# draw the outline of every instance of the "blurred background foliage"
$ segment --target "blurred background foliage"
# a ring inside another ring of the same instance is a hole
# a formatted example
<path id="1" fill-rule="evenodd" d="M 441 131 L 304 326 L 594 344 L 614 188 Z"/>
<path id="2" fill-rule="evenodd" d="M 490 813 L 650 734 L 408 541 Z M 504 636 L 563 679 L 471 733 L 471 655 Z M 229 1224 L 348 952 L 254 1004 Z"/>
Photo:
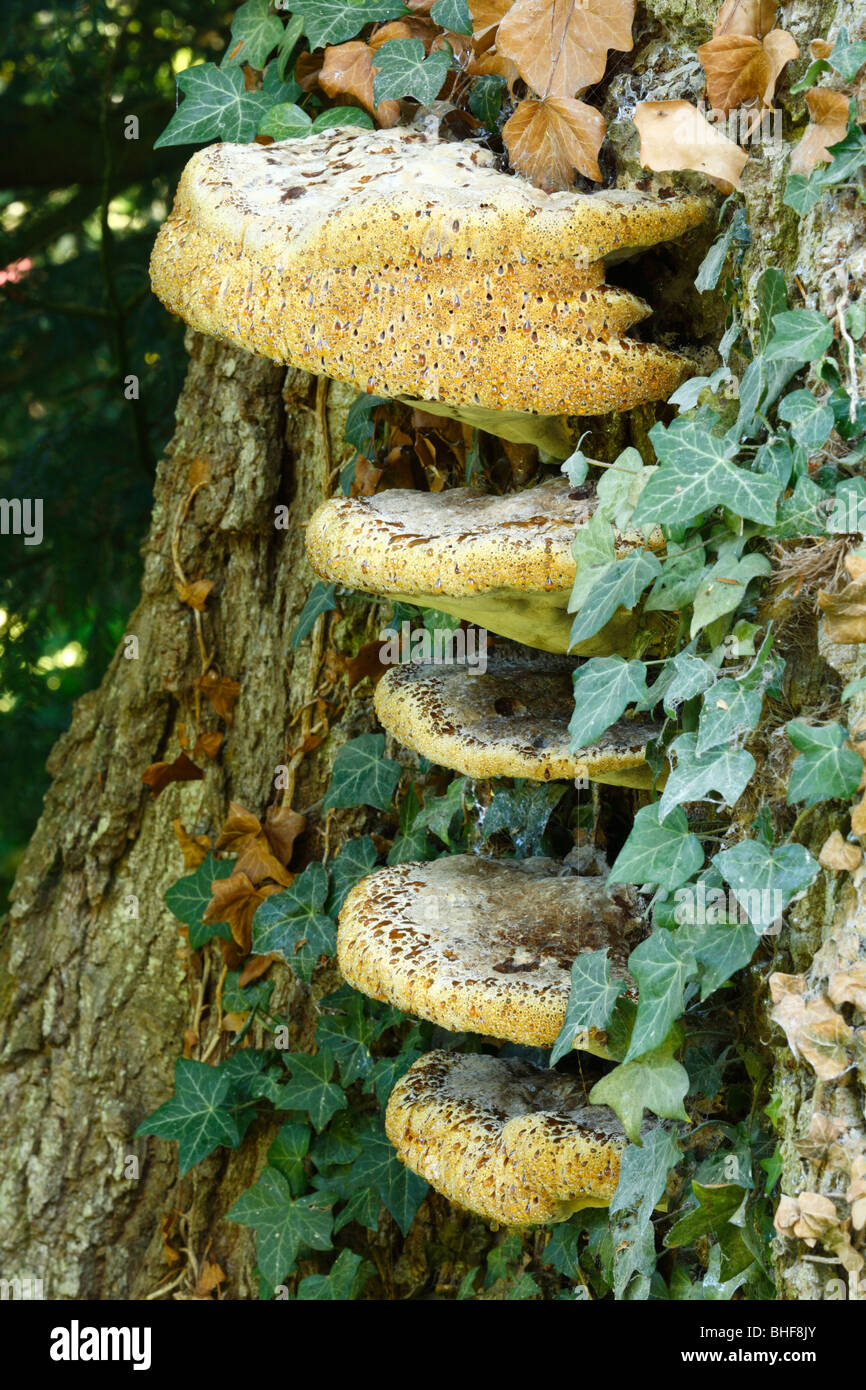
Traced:
<path id="1" fill-rule="evenodd" d="M 56 738 L 68 725 L 74 700 L 99 683 L 138 598 L 141 542 L 147 528 L 155 462 L 172 432 L 174 409 L 184 373 L 183 326 L 163 311 L 149 293 L 148 258 L 157 225 L 165 216 L 189 148 L 152 150 L 175 107 L 175 75 L 194 62 L 218 60 L 224 51 L 234 6 L 185 0 L 61 0 L 44 9 L 28 0 L 4 0 L 0 17 L 0 207 L 3 216 L 0 237 L 0 498 L 43 498 L 44 540 L 26 547 L 23 536 L 0 535 L 0 910 L 41 807 L 48 780 L 44 763 Z M 139 399 L 125 399 L 124 381 L 138 377 Z"/>

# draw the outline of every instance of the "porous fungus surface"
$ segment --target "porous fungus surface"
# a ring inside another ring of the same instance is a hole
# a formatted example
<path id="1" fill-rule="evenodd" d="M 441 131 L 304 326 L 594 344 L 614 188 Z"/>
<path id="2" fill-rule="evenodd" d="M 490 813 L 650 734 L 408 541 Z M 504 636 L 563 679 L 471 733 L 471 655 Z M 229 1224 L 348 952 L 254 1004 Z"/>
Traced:
<path id="1" fill-rule="evenodd" d="M 608 950 L 612 976 L 633 987 L 627 969 L 628 955 L 646 933 L 631 889 L 605 890 L 602 876 L 568 876 L 557 862 L 541 857 L 518 861 L 459 854 L 428 863 L 407 863 L 384 868 L 360 881 L 349 894 L 339 917 L 338 962 L 346 982 L 365 994 L 455 1031 L 471 1031 L 525 1045 L 551 1047 L 564 1023 L 573 961 L 584 951 Z M 595 1028 L 577 1033 L 572 1045 L 607 1058 L 606 1035 Z"/>
<path id="2" fill-rule="evenodd" d="M 339 129 L 267 146 L 216 144 L 195 154 L 182 175 L 173 212 L 160 231 L 150 265 L 154 290 L 168 307 L 199 330 L 230 339 L 260 354 L 352 383 L 361 390 L 490 410 L 549 415 L 601 413 L 668 396 L 689 369 L 685 359 L 662 348 L 618 336 L 648 311 L 637 297 L 599 286 L 601 258 L 679 235 L 705 217 L 705 203 L 691 196 L 662 199 L 635 192 L 545 193 L 496 169 L 493 155 L 470 143 L 446 142 L 420 131 Z"/>
<path id="3" fill-rule="evenodd" d="M 541 781 L 579 777 L 620 785 L 645 786 L 652 782 L 645 755 L 647 743 L 659 735 L 660 727 L 643 721 L 623 719 L 611 725 L 591 747 L 570 751 L 568 725 L 574 709 L 572 675 L 577 663 L 564 658 L 499 644 L 488 656 L 486 673 L 466 665 L 409 664 L 391 667 L 377 684 L 374 705 L 381 724 L 400 742 L 438 764 L 476 778 L 511 776 Z"/>
<path id="4" fill-rule="evenodd" d="M 560 1222 L 582 1207 L 608 1205 L 616 1189 L 626 1136 L 614 1113 L 607 1107 L 589 1105 L 583 1081 L 518 1060 L 440 1051 L 425 1054 L 394 1087 L 386 1111 L 386 1131 L 402 1162 L 455 1203 L 490 1220 L 511 1226 Z"/>

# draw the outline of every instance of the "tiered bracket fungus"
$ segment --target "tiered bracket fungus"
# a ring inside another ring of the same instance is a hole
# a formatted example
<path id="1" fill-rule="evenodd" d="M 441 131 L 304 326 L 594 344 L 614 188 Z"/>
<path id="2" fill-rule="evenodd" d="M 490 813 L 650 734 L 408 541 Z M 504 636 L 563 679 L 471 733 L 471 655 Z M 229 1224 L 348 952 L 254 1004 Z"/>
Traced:
<path id="1" fill-rule="evenodd" d="M 401 743 L 438 764 L 474 778 L 515 777 L 541 781 L 585 777 L 598 782 L 642 788 L 652 786 L 652 773 L 646 761 L 646 746 L 661 730 L 649 722 L 623 719 L 615 723 L 591 746 L 573 752 L 569 745 L 568 724 L 574 709 L 572 674 L 576 664 L 565 657 L 526 651 L 500 643 L 489 655 L 484 675 L 464 665 L 407 664 L 390 668 L 376 685 L 375 710 L 382 725 Z"/>
<path id="2" fill-rule="evenodd" d="M 182 175 L 173 212 L 160 231 L 151 262 L 153 288 L 165 305 L 194 327 L 268 357 L 351 383 L 362 391 L 434 403 L 506 437 L 526 437 L 527 418 L 604 413 L 667 397 L 689 371 L 687 359 L 658 346 L 622 336 L 649 311 L 641 299 L 602 284 L 602 262 L 679 235 L 703 220 L 707 207 L 695 196 L 660 198 L 636 192 L 545 193 L 497 170 L 494 154 L 468 142 L 446 142 L 418 130 L 337 128 L 313 137 L 264 145 L 215 144 L 195 154 Z"/>
<path id="3" fill-rule="evenodd" d="M 424 1055 L 394 1087 L 386 1111 L 386 1130 L 401 1160 L 451 1201 L 486 1218 L 510 1227 L 563 1221 L 580 1208 L 608 1206 L 617 1186 L 622 1152 L 628 1143 L 625 1133 L 610 1108 L 590 1105 L 581 1079 L 544 1070 L 522 1060 L 501 1059 L 485 1055 L 436 1051 Z"/>
<path id="4" fill-rule="evenodd" d="M 339 916 L 338 963 L 346 981 L 365 994 L 454 1031 L 470 1031 L 524 1045 L 552 1047 L 563 1025 L 573 963 L 581 952 L 608 949 L 612 976 L 633 985 L 627 971 L 628 955 L 646 933 L 630 890 L 605 891 L 603 877 L 570 877 L 557 862 L 542 858 L 512 861 L 457 854 L 429 863 L 406 863 L 379 870 L 353 887 Z M 573 1046 L 608 1058 L 605 1034 L 594 1028 L 575 1034 Z"/>
<path id="5" fill-rule="evenodd" d="M 520 492 L 490 497 L 467 487 L 434 493 L 394 489 L 363 498 L 333 498 L 318 508 L 307 527 L 306 548 L 312 568 L 322 578 L 388 598 L 442 611 L 529 646 L 562 653 L 568 651 L 572 618 L 566 610 L 576 572 L 571 546 L 577 531 L 591 519 L 598 501 L 594 494 L 574 496 L 566 478 L 556 478 Z M 621 608 L 599 634 L 574 649 L 578 655 L 605 655 L 626 650 L 637 627 L 637 617 Z M 622 553 L 645 541 L 638 532 L 617 536 L 617 550 Z M 661 530 L 655 527 L 648 540 L 651 549 L 663 545 Z"/>

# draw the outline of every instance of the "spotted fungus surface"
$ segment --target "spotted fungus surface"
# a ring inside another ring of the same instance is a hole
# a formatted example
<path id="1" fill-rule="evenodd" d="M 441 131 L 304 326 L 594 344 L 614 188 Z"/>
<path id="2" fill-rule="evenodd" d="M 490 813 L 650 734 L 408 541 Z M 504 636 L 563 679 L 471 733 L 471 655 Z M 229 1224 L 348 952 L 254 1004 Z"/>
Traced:
<path id="1" fill-rule="evenodd" d="M 508 1227 L 560 1222 L 581 1208 L 608 1206 L 617 1186 L 621 1157 L 628 1140 L 612 1109 L 589 1104 L 582 1079 L 539 1068 L 527 1061 L 435 1050 L 419 1059 L 393 1089 L 386 1111 L 386 1131 L 402 1162 L 457 1205 Z"/>
<path id="2" fill-rule="evenodd" d="M 653 778 L 646 762 L 646 745 L 661 732 L 657 724 L 624 718 L 611 725 L 592 746 L 571 751 L 568 727 L 574 708 L 572 675 L 577 663 L 561 656 L 527 651 L 503 642 L 488 655 L 486 672 L 465 664 L 443 665 L 419 663 L 391 667 L 377 684 L 374 705 L 380 722 L 398 741 L 434 762 L 474 778 L 510 776 L 542 781 L 583 776 L 602 783 L 640 787 L 650 787 Z"/>
<path id="3" fill-rule="evenodd" d="M 152 288 L 165 305 L 194 327 L 276 360 L 351 383 L 363 392 L 445 404 L 450 411 L 508 435 L 508 419 L 604 413 L 667 397 L 689 371 L 685 357 L 623 334 L 650 311 L 642 299 L 603 284 L 603 261 L 682 234 L 706 216 L 704 201 L 691 196 L 656 197 L 637 192 L 546 193 L 498 170 L 494 155 L 469 142 L 447 142 L 419 130 L 335 128 L 312 137 L 269 145 L 217 143 L 195 153 L 182 175 L 173 211 L 160 231 L 151 260 Z"/>
<path id="4" fill-rule="evenodd" d="M 558 862 L 539 857 L 525 860 L 500 860 L 471 855 L 453 855 L 428 863 L 405 863 L 381 869 L 360 881 L 349 894 L 339 916 L 338 963 L 346 981 L 364 994 L 454 1031 L 469 1031 L 530 1046 L 551 1047 L 563 1026 L 573 963 L 582 952 L 608 950 L 612 977 L 634 988 L 627 970 L 628 955 L 646 933 L 631 889 L 605 890 L 602 876 L 569 876 Z M 605 1033 L 593 1028 L 576 1033 L 572 1046 L 608 1058 Z"/>
<path id="5" fill-rule="evenodd" d="M 453 488 L 435 494 L 396 488 L 364 498 L 332 498 L 317 509 L 306 530 L 306 549 L 312 568 L 320 578 L 388 598 L 442 611 L 529 646 L 560 653 L 568 651 L 572 620 L 567 607 L 576 571 L 571 545 L 579 529 L 590 521 L 598 502 L 593 489 L 581 489 L 578 497 L 564 477 L 518 492 L 493 497 L 470 488 Z M 574 648 L 578 655 L 606 655 L 626 649 L 638 620 L 622 607 L 597 635 Z M 618 554 L 645 543 L 653 550 L 663 545 L 662 532 L 656 526 L 647 538 L 633 530 L 614 537 Z"/>

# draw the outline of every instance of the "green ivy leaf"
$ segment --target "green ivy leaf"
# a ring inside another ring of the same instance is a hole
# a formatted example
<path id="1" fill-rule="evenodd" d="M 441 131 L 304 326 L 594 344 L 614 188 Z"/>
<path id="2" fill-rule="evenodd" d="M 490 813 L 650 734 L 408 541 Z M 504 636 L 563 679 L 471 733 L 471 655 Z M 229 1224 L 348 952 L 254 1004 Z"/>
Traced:
<path id="1" fill-rule="evenodd" d="M 384 43 L 374 55 L 374 100 L 377 105 L 384 100 L 411 96 L 423 105 L 430 105 L 438 96 L 452 63 L 453 53 L 450 45 L 444 44 L 442 49 L 432 52 L 425 57 L 424 45 L 420 39 L 392 39 Z"/>
<path id="2" fill-rule="evenodd" d="M 735 561 L 721 559 L 707 569 L 702 576 L 694 597 L 694 607 L 690 630 L 691 638 L 725 614 L 738 608 L 745 597 L 747 587 L 754 578 L 767 576 L 771 571 L 771 564 L 765 555 L 750 553 Z"/>
<path id="3" fill-rule="evenodd" d="M 654 1210 L 665 1193 L 670 1171 L 678 1165 L 682 1156 L 678 1140 L 678 1128 L 658 1127 L 649 1133 L 641 1146 L 630 1145 L 623 1154 L 617 1188 L 610 1205 L 610 1214 L 634 1208 L 640 1228 L 648 1226 L 652 1219 Z"/>
<path id="4" fill-rule="evenodd" d="M 573 677 L 575 708 L 569 724 L 570 747 L 573 752 L 591 744 L 612 724 L 621 716 L 628 705 L 646 699 L 648 694 L 646 682 L 646 666 L 639 660 L 627 661 L 619 656 L 591 658 L 575 670 Z"/>
<path id="5" fill-rule="evenodd" d="M 322 1131 L 336 1112 L 345 1109 L 348 1103 L 344 1090 L 331 1080 L 335 1063 L 334 1055 L 327 1049 L 321 1049 L 314 1055 L 302 1053 L 284 1055 L 283 1059 L 293 1078 L 281 1088 L 280 1108 L 287 1110 L 301 1110 L 308 1114 L 313 1125 L 318 1133 Z"/>
<path id="6" fill-rule="evenodd" d="M 505 79 L 495 74 L 485 74 L 476 79 L 471 88 L 468 103 L 470 112 L 490 131 L 496 131 L 505 87 Z"/>
<path id="7" fill-rule="evenodd" d="M 340 750 L 336 757 L 327 792 L 323 802 L 323 810 L 368 805 L 383 810 L 390 809 L 401 774 L 400 764 L 384 757 L 385 738 L 383 734 L 365 734 L 348 741 Z"/>
<path id="8" fill-rule="evenodd" d="M 282 1125 L 276 1137 L 271 1144 L 267 1153 L 267 1163 L 286 1179 L 293 1196 L 298 1195 L 303 1192 L 307 1184 L 303 1161 L 308 1151 L 311 1132 L 308 1125 L 299 1121 L 293 1121 Z"/>
<path id="9" fill-rule="evenodd" d="M 799 477 L 791 495 L 782 499 L 779 509 L 777 523 L 773 531 L 774 540 L 827 534 L 826 516 L 830 502 L 828 495 L 809 477 Z"/>
<path id="10" fill-rule="evenodd" d="M 285 74 L 296 45 L 303 32 L 304 24 L 303 16 L 296 14 L 290 17 L 281 37 L 278 49 L 277 61 L 275 65 L 271 64 L 265 77 L 264 90 L 268 91 L 268 80 L 274 70 L 277 80 L 283 84 L 286 80 Z M 293 94 L 287 93 L 285 99 L 292 99 L 300 93 L 300 87 Z M 292 79 L 292 87 L 298 86 Z"/>
<path id="11" fill-rule="evenodd" d="M 667 546 L 667 554 L 662 566 L 662 573 L 651 589 L 644 603 L 644 611 L 678 611 L 692 603 L 702 574 L 706 556 L 703 547 L 699 545 L 682 546 L 670 539 Z"/>
<path id="12" fill-rule="evenodd" d="M 437 0 L 430 10 L 431 18 L 444 29 L 456 33 L 471 35 L 473 31 L 473 22 L 467 0 Z"/>
<path id="13" fill-rule="evenodd" d="M 332 45 L 338 45 L 355 37 L 366 24 L 404 17 L 409 14 L 401 0 L 292 0 L 291 11 L 304 17 L 304 28 L 312 49 Z"/>
<path id="14" fill-rule="evenodd" d="M 764 351 L 768 359 L 783 358 L 803 364 L 817 360 L 831 345 L 833 338 L 833 328 L 823 314 L 815 310 L 800 309 L 785 311 L 773 316 L 773 335 Z"/>
<path id="15" fill-rule="evenodd" d="M 640 884 L 651 882 L 669 890 L 677 888 L 702 867 L 704 854 L 699 840 L 689 829 L 685 813 L 677 807 L 662 825 L 659 820 L 659 804 L 655 803 L 637 811 L 632 830 L 615 862 L 607 881 Z"/>
<path id="16" fill-rule="evenodd" d="M 791 431 L 796 441 L 810 452 L 814 452 L 821 448 L 827 440 L 834 425 L 834 415 L 832 407 L 825 401 L 819 401 L 809 390 L 797 390 L 787 395 L 779 404 L 778 411 L 780 418 L 790 423 Z"/>
<path id="17" fill-rule="evenodd" d="M 364 1285 L 376 1271 L 372 1264 L 348 1249 L 342 1249 L 327 1275 L 309 1275 L 300 1281 L 297 1294 L 297 1301 L 348 1301 L 357 1299 Z"/>
<path id="18" fill-rule="evenodd" d="M 604 567 L 597 573 L 592 590 L 592 603 L 581 608 L 573 622 L 569 642 L 571 648 L 595 635 L 609 620 L 621 605 L 630 609 L 650 583 L 661 574 L 661 563 L 651 551 L 635 550 L 627 558 Z"/>
<path id="19" fill-rule="evenodd" d="M 819 864 L 805 848 L 798 844 L 784 844 L 773 850 L 758 841 L 745 839 L 731 849 L 717 854 L 712 861 L 732 890 L 739 904 L 759 933 L 768 932 L 789 903 L 803 894 L 813 881 L 819 870 Z"/>
<path id="20" fill-rule="evenodd" d="M 303 607 L 291 640 L 291 649 L 296 651 L 301 642 L 312 630 L 319 616 L 323 613 L 336 609 L 335 593 L 336 584 L 316 581 Z"/>
<path id="21" fill-rule="evenodd" d="M 657 423 L 649 433 L 662 465 L 647 483 L 638 500 L 633 519 L 635 525 L 654 522 L 670 524 L 689 521 L 717 507 L 722 499 L 728 508 L 747 519 L 771 525 L 775 518 L 776 502 L 782 487 L 775 478 L 750 472 L 731 461 L 737 450 L 737 442 L 729 437 L 722 438 L 710 432 L 719 416 L 703 408 L 692 416 L 679 417 L 667 427 Z"/>
<path id="22" fill-rule="evenodd" d="M 179 879 L 166 890 L 164 897 L 165 904 L 179 920 L 188 927 L 189 944 L 192 949 L 198 949 L 214 937 L 231 940 L 231 931 L 227 924 L 205 924 L 202 919 L 211 899 L 213 882 L 230 876 L 234 868 L 234 861 L 216 860 L 210 853 L 195 872 Z"/>
<path id="23" fill-rule="evenodd" d="M 581 608 L 590 596 L 599 577 L 605 570 L 611 568 L 615 560 L 614 530 L 609 520 L 596 509 L 588 523 L 579 528 L 571 547 L 576 569 L 576 574 L 568 605 L 568 612 L 574 612 Z"/>
<path id="24" fill-rule="evenodd" d="M 725 677 L 719 680 L 705 695 L 699 726 L 696 749 L 697 756 L 702 756 L 712 749 L 724 744 L 729 744 L 734 738 L 754 729 L 760 718 L 764 698 L 760 690 L 748 688 L 740 681 Z"/>
<path id="25" fill-rule="evenodd" d="M 664 1245 L 671 1249 L 693 1244 L 700 1237 L 720 1230 L 741 1207 L 746 1193 L 744 1188 L 730 1184 L 705 1186 L 693 1181 L 691 1187 L 698 1204 L 696 1208 L 681 1216 L 664 1238 Z"/>
<path id="26" fill-rule="evenodd" d="M 372 872 L 377 864 L 378 853 L 370 836 L 366 835 L 345 842 L 330 865 L 331 891 L 326 903 L 326 910 L 332 917 L 336 917 L 341 909 L 350 890 L 363 878 Z"/>
<path id="27" fill-rule="evenodd" d="M 232 1078 L 224 1070 L 195 1060 L 181 1058 L 176 1061 L 174 1074 L 175 1094 L 142 1123 L 136 1131 L 136 1137 L 150 1135 L 176 1141 L 179 1146 L 179 1167 L 181 1176 L 219 1145 L 237 1148 L 241 1138 L 236 1119 L 228 1107 Z"/>
<path id="28" fill-rule="evenodd" d="M 428 1190 L 428 1184 L 402 1164 L 379 1122 L 371 1121 L 361 1136 L 362 1152 L 352 1167 L 352 1182 L 355 1187 L 374 1187 L 381 1200 L 405 1237 Z"/>
<path id="29" fill-rule="evenodd" d="M 594 1085 L 589 1096 L 590 1104 L 607 1104 L 614 1110 L 633 1144 L 641 1145 L 641 1124 L 643 1112 L 647 1108 L 660 1117 L 689 1121 L 683 1105 L 689 1084 L 688 1073 L 673 1055 L 682 1042 L 682 1030 L 678 1025 L 659 1047 L 635 1060 L 621 1063 Z"/>
<path id="30" fill-rule="evenodd" d="M 563 1024 L 552 1049 L 549 1065 L 553 1067 L 564 1056 L 571 1051 L 575 1034 L 591 1028 L 605 1029 L 619 996 L 626 987 L 626 982 L 621 978 L 611 982 L 607 948 L 599 950 L 581 952 L 572 964 L 570 989 Z"/>
<path id="31" fill-rule="evenodd" d="M 849 42 L 847 27 L 841 27 L 835 45 L 830 55 L 829 61 L 840 74 L 845 82 L 853 82 L 862 66 L 866 61 L 866 42 L 862 41 Z"/>
<path id="32" fill-rule="evenodd" d="M 739 798 L 755 771 L 755 760 L 751 754 L 728 745 L 712 749 L 699 756 L 696 751 L 697 739 L 696 733 L 687 733 L 678 737 L 671 745 L 671 751 L 676 754 L 676 764 L 667 781 L 659 805 L 659 820 L 663 823 L 671 810 L 685 802 L 706 800 L 708 791 L 718 791 L 728 806 L 733 806 Z"/>
<path id="33" fill-rule="evenodd" d="M 690 949 L 701 967 L 700 981 L 702 1001 L 751 961 L 760 939 L 758 932 L 749 921 L 741 922 L 695 922 L 681 927 L 676 938 Z"/>
<path id="34" fill-rule="evenodd" d="M 788 805 L 803 801 L 808 807 L 829 799 L 850 799 L 857 791 L 863 768 L 863 761 L 855 751 L 845 747 L 848 736 L 847 730 L 837 723 L 820 726 L 811 726 L 799 720 L 792 720 L 786 726 L 788 737 L 799 753 L 793 764 L 787 796 Z"/>
<path id="35" fill-rule="evenodd" d="M 270 13 L 270 0 L 247 0 L 235 12 L 231 27 L 231 37 L 225 61 L 240 64 L 246 63 L 257 69 L 263 69 L 271 52 L 281 44 L 284 32 L 282 21 L 275 15 Z"/>
<path id="36" fill-rule="evenodd" d="M 611 520 L 620 532 L 625 532 L 630 525 L 636 504 L 645 485 L 657 470 L 644 465 L 641 456 L 635 448 L 629 447 L 618 456 L 614 464 L 606 468 L 597 486 L 598 508 L 604 516 Z"/>
<path id="37" fill-rule="evenodd" d="M 328 890 L 328 875 L 322 864 L 314 861 L 287 888 L 267 898 L 258 908 L 253 921 L 252 934 L 253 951 L 259 954 L 277 953 L 291 966 L 300 979 L 309 980 L 321 956 L 333 956 L 337 947 L 334 922 L 323 910 Z"/>
<path id="38" fill-rule="evenodd" d="M 507 830 L 520 857 L 537 853 L 552 813 L 567 789 L 562 783 L 538 783 L 517 779 L 513 788 L 497 788 L 483 817 L 481 829 L 482 836 L 486 840 L 499 831 Z"/>
<path id="39" fill-rule="evenodd" d="M 316 1193 L 293 1200 L 290 1186 L 282 1174 L 272 1167 L 266 1167 L 258 1181 L 241 1195 L 226 1215 L 228 1220 L 256 1229 L 257 1236 L 256 1245 L 258 1268 L 272 1287 L 277 1287 L 293 1269 L 299 1251 L 306 1246 L 320 1251 L 332 1248 L 331 1237 L 333 1218 L 330 1208 L 333 1203 L 325 1194 Z"/>
<path id="40" fill-rule="evenodd" d="M 373 1059 L 369 1046 L 381 1031 L 376 1022 L 365 1014 L 364 997 L 353 990 L 341 1004 L 340 1012 L 321 1012 L 315 1034 L 318 1047 L 332 1052 L 339 1064 L 341 1081 L 345 1089 L 354 1081 L 368 1076 L 373 1069 Z M 320 1010 L 333 1006 L 329 998 L 320 1002 Z"/>
<path id="41" fill-rule="evenodd" d="M 278 141 L 288 139 L 303 138 L 312 133 L 313 127 L 312 119 L 303 109 L 293 102 L 285 101 L 272 106 L 265 114 L 258 127 L 258 134 L 270 137 Z"/>
<path id="42" fill-rule="evenodd" d="M 347 126 L 357 127 L 365 129 L 375 129 L 375 122 L 368 112 L 357 107 L 344 105 L 327 108 L 317 115 L 312 125 L 312 134 L 318 134 L 328 129 Z"/>
<path id="43" fill-rule="evenodd" d="M 717 670 L 703 659 L 687 652 L 680 652 L 669 660 L 665 674 L 670 671 L 673 677 L 666 686 L 663 696 L 663 708 L 670 717 L 675 717 L 677 707 L 684 702 L 706 691 L 717 679 Z"/>
<path id="44" fill-rule="evenodd" d="M 815 178 L 809 178 L 798 174 L 789 176 L 786 182 L 783 197 L 783 203 L 791 208 L 801 217 L 805 215 L 815 207 L 822 199 L 825 189 L 819 176 L 815 170 Z"/>
<path id="45" fill-rule="evenodd" d="M 758 278 L 757 297 L 759 317 L 758 350 L 764 352 L 773 335 L 773 320 L 776 315 L 785 312 L 788 306 L 787 287 L 784 273 L 779 267 L 767 267 Z"/>
<path id="46" fill-rule="evenodd" d="M 413 821 L 412 830 L 429 830 L 439 838 L 453 853 L 455 845 L 452 841 L 451 828 L 456 818 L 460 816 L 460 831 L 456 834 L 459 840 L 463 831 L 464 809 L 463 801 L 467 778 L 459 777 L 450 782 L 443 797 L 429 797 Z"/>
<path id="47" fill-rule="evenodd" d="M 155 143 L 155 148 L 217 140 L 248 142 L 255 136 L 260 120 L 271 103 L 263 91 L 246 91 L 241 68 L 235 64 L 220 68 L 210 63 L 202 63 L 189 68 L 178 75 L 176 81 L 184 99 Z"/>
<path id="48" fill-rule="evenodd" d="M 404 1046 L 396 1056 L 382 1057 L 376 1061 L 364 1087 L 365 1091 L 374 1090 L 379 1104 L 384 1108 L 392 1090 L 396 1084 L 422 1054 L 417 1048 Z"/>
<path id="49" fill-rule="evenodd" d="M 661 1045 L 675 1021 L 683 1012 L 686 986 L 697 975 L 697 962 L 692 953 L 683 947 L 681 936 L 664 929 L 657 929 L 630 954 L 629 969 L 639 985 L 639 1002 L 628 1050 L 623 1061 L 628 1062 Z"/>

